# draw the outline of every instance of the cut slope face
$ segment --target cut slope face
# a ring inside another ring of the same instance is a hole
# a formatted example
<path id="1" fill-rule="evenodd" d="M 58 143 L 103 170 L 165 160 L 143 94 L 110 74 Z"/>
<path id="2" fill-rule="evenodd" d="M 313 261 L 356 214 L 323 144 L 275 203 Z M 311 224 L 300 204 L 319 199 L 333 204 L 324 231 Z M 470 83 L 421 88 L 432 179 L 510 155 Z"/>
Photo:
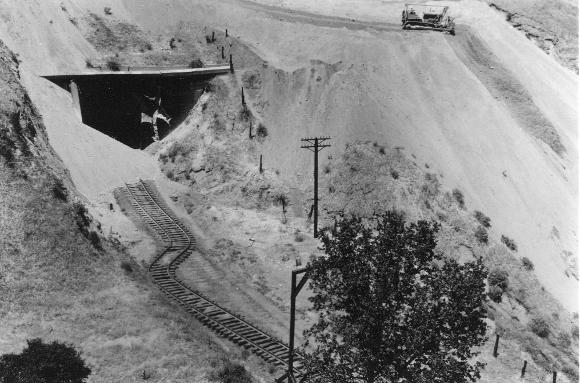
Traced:
<path id="1" fill-rule="evenodd" d="M 391 12 L 377 28 L 340 19 L 326 18 L 301 12 L 286 12 L 246 2 L 173 1 L 171 7 L 164 1 L 144 3 L 125 0 L 124 5 L 134 11 L 134 20 L 144 28 L 156 31 L 171 30 L 170 20 L 227 27 L 269 64 L 267 68 L 250 68 L 261 76 L 262 88 L 251 93 L 251 106 L 265 121 L 269 134 L 263 149 L 275 168 L 306 186 L 310 181 L 311 158 L 298 148 L 301 136 L 331 135 L 334 151 L 341 151 L 345 144 L 357 140 L 375 140 L 393 147 L 401 147 L 420 164 L 428 163 L 432 170 L 443 175 L 446 187 L 463 190 L 468 207 L 483 211 L 493 219 L 495 236 L 505 235 L 516 240 L 520 254 L 532 259 L 541 282 L 571 310 L 577 307 L 577 280 L 564 274 L 568 266 L 562 252 L 576 252 L 575 222 L 577 211 L 576 77 L 535 46 L 485 4 L 471 1 L 453 2 L 453 6 L 475 29 L 463 31 L 494 55 L 498 70 L 469 62 L 468 46 L 442 33 L 400 31 L 397 24 L 400 4 L 386 3 L 376 8 Z M 548 129 L 550 140 L 533 133 L 527 119 L 531 109 L 538 119 L 538 126 Z M 360 18 L 378 2 L 366 1 L 356 13 Z M 520 91 L 515 98 L 512 89 L 501 89 L 501 83 L 518 85 Z M 499 78 L 499 82 L 486 82 L 486 78 Z M 375 13 L 366 20 L 374 21 L 379 17 Z"/>
<path id="2" fill-rule="evenodd" d="M 563 254 L 576 253 L 577 149 L 576 77 L 538 49 L 485 4 L 468 0 L 450 3 L 462 22 L 470 23 L 474 31 L 464 30 L 494 54 L 508 84 L 520 83 L 526 104 L 554 130 L 562 149 L 559 155 L 542 138 L 531 134 L 524 115 L 505 94 L 485 81 L 486 73 L 496 69 L 470 63 L 466 46 L 441 33 L 401 31 L 398 26 L 401 3 L 366 0 L 349 9 L 350 2 L 321 2 L 305 7 L 305 1 L 285 2 L 287 6 L 328 13 L 322 16 L 267 7 L 252 2 L 231 0 L 217 3 L 206 0 L 141 2 L 125 0 L 113 9 L 114 14 L 153 32 L 168 32 L 182 23 L 227 27 L 269 64 L 268 68 L 252 67 L 262 78 L 263 87 L 251 94 L 250 105 L 264 120 L 270 133 L 262 150 L 280 171 L 306 185 L 310 180 L 310 158 L 299 149 L 299 137 L 318 134 L 333 135 L 333 150 L 340 151 L 345 144 L 357 140 L 375 140 L 393 147 L 403 147 L 405 152 L 443 175 L 447 187 L 463 190 L 469 206 L 483 211 L 492 218 L 496 236 L 504 234 L 516 240 L 521 253 L 535 261 L 541 282 L 571 309 L 577 309 L 576 280 L 563 276 L 567 266 Z M 35 102 L 46 116 L 48 135 L 72 173 L 74 181 L 85 194 L 93 196 L 123 181 L 149 175 L 156 170 L 150 160 L 75 122 L 66 94 L 48 88 L 28 70 L 23 76 Z M 38 72 L 78 68 L 95 52 L 76 29 L 75 21 L 89 10 L 102 13 L 103 2 L 50 4 L 4 2 L 2 16 L 5 22 L 0 32 L 21 55 L 25 67 Z M 358 17 L 363 23 L 334 17 Z M 244 70 L 243 66 L 236 73 L 240 81 Z"/>
<path id="3" fill-rule="evenodd" d="M 38 108 L 43 117 L 50 143 L 69 170 L 73 181 L 78 190 L 91 200 L 96 199 L 99 194 L 108 192 L 126 182 L 154 176 L 157 172 L 155 163 L 145 154 L 132 149 L 109 137 L 83 124 L 73 111 L 71 95 L 38 75 L 68 72 L 78 72 L 86 69 L 86 62 L 97 55 L 96 50 L 83 38 L 78 26 L 78 20 L 86 14 L 85 9 L 70 1 L 56 2 L 17 1 L 3 0 L 0 3 L 0 16 L 3 21 L 0 25 L 0 39 L 4 40 L 10 48 L 18 54 L 21 61 L 22 80 L 29 92 L 31 99 Z"/>

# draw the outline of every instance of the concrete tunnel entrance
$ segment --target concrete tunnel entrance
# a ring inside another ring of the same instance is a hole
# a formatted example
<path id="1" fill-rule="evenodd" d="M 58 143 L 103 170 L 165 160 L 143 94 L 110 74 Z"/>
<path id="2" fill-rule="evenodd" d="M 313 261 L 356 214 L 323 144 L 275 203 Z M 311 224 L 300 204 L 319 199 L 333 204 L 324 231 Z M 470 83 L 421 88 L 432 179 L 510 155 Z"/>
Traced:
<path id="1" fill-rule="evenodd" d="M 127 71 L 104 72 L 43 76 L 60 87 L 70 92 L 73 99 L 73 104 L 83 123 L 133 148 L 143 149 L 155 141 L 156 134 L 161 139 L 182 122 L 199 99 L 209 80 L 217 75 L 224 74 L 230 70 L 228 66 L 206 68 L 138 69 Z"/>

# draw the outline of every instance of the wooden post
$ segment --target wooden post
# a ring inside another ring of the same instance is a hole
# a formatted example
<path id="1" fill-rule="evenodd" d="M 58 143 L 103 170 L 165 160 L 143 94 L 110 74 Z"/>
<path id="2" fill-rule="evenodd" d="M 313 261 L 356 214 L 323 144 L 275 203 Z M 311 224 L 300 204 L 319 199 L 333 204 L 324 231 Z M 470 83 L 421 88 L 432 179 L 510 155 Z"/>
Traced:
<path id="1" fill-rule="evenodd" d="M 527 361 L 525 359 L 524 362 L 521 372 L 521 378 L 524 378 L 526 370 L 527 365 Z"/>
<path id="2" fill-rule="evenodd" d="M 78 86 L 74 80 L 71 80 L 69 86 L 70 84 L 70 88 L 73 104 L 73 106 L 77 115 L 81 122 L 83 121 L 82 117 L 82 113 L 80 101 L 80 91 Z"/>
<path id="3" fill-rule="evenodd" d="M 319 142 L 318 138 L 315 138 L 314 151 L 315 149 L 314 164 L 314 238 L 318 238 L 318 154 Z"/>
<path id="4" fill-rule="evenodd" d="M 215 31 L 212 31 L 212 37 L 211 41 L 214 42 L 215 42 Z"/>
<path id="5" fill-rule="evenodd" d="M 221 58 L 224 59 L 225 59 L 224 45 L 223 47 L 222 45 L 221 50 Z"/>
<path id="6" fill-rule="evenodd" d="M 499 334 L 496 334 L 496 339 L 493 351 L 493 356 L 496 357 L 498 356 L 498 346 L 500 337 Z"/>
<path id="7" fill-rule="evenodd" d="M 250 120 L 249 129 L 249 139 L 253 139 L 252 130 L 252 126 L 253 126 L 251 121 Z"/>
<path id="8" fill-rule="evenodd" d="M 242 104 L 244 106 L 246 105 L 245 100 L 244 92 L 244 88 L 242 86 L 241 90 Z"/>
<path id="9" fill-rule="evenodd" d="M 555 371 L 553 371 L 553 383 L 557 383 L 557 372 Z"/>
<path id="10" fill-rule="evenodd" d="M 228 30 L 226 27 L 225 32 L 225 36 L 227 39 L 228 35 Z"/>
<path id="11" fill-rule="evenodd" d="M 289 383 L 296 382 L 294 375 L 293 365 L 294 359 L 294 336 L 295 324 L 296 298 L 298 294 L 304 286 L 309 277 L 309 268 L 304 268 L 292 271 L 291 293 L 290 316 L 289 346 L 288 355 L 288 368 L 286 374 L 276 382 L 282 382 L 287 377 Z M 297 282 L 297 276 L 300 274 L 305 274 L 298 283 Z"/>
<path id="12" fill-rule="evenodd" d="M 230 72 L 233 73 L 234 73 L 234 69 L 232 57 L 232 54 L 230 54 L 229 58 Z"/>
<path id="13" fill-rule="evenodd" d="M 262 153 L 260 156 L 259 171 L 261 173 L 263 173 L 262 160 Z"/>
<path id="14" fill-rule="evenodd" d="M 291 296 L 290 319 L 291 317 L 290 326 L 288 363 L 288 367 L 289 381 L 293 375 L 294 343 L 295 319 L 295 305 L 297 292 L 296 291 L 296 287 L 297 275 L 295 271 L 292 272 Z"/>

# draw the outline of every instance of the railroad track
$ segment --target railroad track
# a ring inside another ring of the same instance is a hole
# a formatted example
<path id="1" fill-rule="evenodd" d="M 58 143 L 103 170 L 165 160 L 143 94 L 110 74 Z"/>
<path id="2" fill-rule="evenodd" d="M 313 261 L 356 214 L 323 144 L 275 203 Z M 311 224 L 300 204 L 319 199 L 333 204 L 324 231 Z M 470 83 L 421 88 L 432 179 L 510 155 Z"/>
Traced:
<path id="1" fill-rule="evenodd" d="M 167 246 L 155 259 L 150 265 L 148 270 L 154 281 L 163 292 L 204 324 L 220 335 L 244 347 L 259 356 L 267 362 L 277 366 L 286 367 L 288 362 L 288 346 L 282 341 L 277 339 L 240 316 L 223 307 L 187 285 L 176 277 L 176 268 L 191 255 L 195 248 L 196 243 L 193 235 L 173 214 L 168 206 L 158 198 L 153 186 L 143 181 L 133 184 L 126 184 L 126 189 L 132 205 L 139 217 L 156 232 Z M 302 356 L 295 353 L 294 358 L 294 373 L 297 378 L 303 377 Z"/>

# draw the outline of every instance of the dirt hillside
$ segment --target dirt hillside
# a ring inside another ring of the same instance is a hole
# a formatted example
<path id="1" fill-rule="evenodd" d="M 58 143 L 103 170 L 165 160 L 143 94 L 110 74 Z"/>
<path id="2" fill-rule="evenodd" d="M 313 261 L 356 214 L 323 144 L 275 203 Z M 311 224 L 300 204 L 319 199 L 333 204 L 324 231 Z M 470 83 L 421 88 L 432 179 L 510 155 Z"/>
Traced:
<path id="1" fill-rule="evenodd" d="M 28 2 L 12 1 L 2 1 L 0 8 L 0 17 L 3 21 L 0 25 L 0 38 L 18 55 L 22 63 L 21 70 L 22 81 L 42 116 L 46 125 L 50 143 L 62 159 L 69 171 L 77 189 L 90 200 L 96 201 L 99 195 L 106 200 L 111 190 L 126 182 L 154 176 L 156 172 L 155 164 L 148 156 L 130 148 L 83 124 L 74 113 L 70 96 L 67 92 L 39 76 L 41 75 L 87 71 L 87 62 L 99 56 L 95 49 L 83 36 L 78 26 L 87 10 L 72 1 L 55 2 L 33 1 Z"/>
<path id="2" fill-rule="evenodd" d="M 264 148 L 264 155 L 273 160 L 282 174 L 305 185 L 309 179 L 311 158 L 299 149 L 299 138 L 311 135 L 329 135 L 333 137 L 331 155 L 340 152 L 346 143 L 358 140 L 375 140 L 390 147 L 401 147 L 421 164 L 427 163 L 444 177 L 444 185 L 464 191 L 468 206 L 484 211 L 496 222 L 494 235 L 514 238 L 522 252 L 539 265 L 537 272 L 542 283 L 568 307 L 575 310 L 577 306 L 577 279 L 563 275 L 567 268 L 575 269 L 577 200 L 576 75 L 559 64 L 506 22 L 504 16 L 480 1 L 449 2 L 459 24 L 459 36 L 454 37 L 438 33 L 401 31 L 398 25 L 400 3 L 364 1 L 357 7 L 348 7 L 348 2 L 283 2 L 284 7 L 297 9 L 283 13 L 279 9 L 248 2 L 171 1 L 140 2 L 124 0 L 125 9 L 132 9 L 132 19 L 144 28 L 155 32 L 170 31 L 182 22 L 226 27 L 267 63 L 260 68 L 247 67 L 255 72 L 263 86 L 252 95 L 251 105 L 262 117 L 270 134 Z"/>
<path id="3" fill-rule="evenodd" d="M 440 246 L 456 258 L 483 253 L 494 266 L 510 269 L 511 295 L 490 308 L 490 336 L 497 329 L 506 332 L 505 359 L 483 358 L 490 365 L 482 382 L 509 381 L 522 358 L 533 360 L 540 381 L 553 366 L 577 377 L 577 336 L 571 326 L 578 319 L 566 311 L 578 311 L 577 230 L 578 200 L 577 95 L 578 77 L 506 21 L 505 14 L 477 0 L 446 1 L 458 24 L 456 36 L 428 31 L 402 31 L 399 22 L 403 2 L 371 0 L 220 0 L 121 0 L 112 5 L 106 0 L 0 0 L 0 38 L 19 56 L 21 80 L 45 125 L 48 141 L 69 172 L 71 181 L 103 225 L 105 233 L 121 232 L 136 261 L 146 263 L 155 250 L 154 243 L 120 212 L 108 212 L 113 189 L 138 178 L 155 179 L 166 200 L 199 236 L 200 252 L 178 271 L 182 278 L 205 289 L 255 320 L 269 316 L 271 332 L 286 335 L 288 272 L 319 251 L 306 216 L 311 202 L 312 155 L 299 147 L 302 136 L 329 135 L 332 146 L 321 154 L 322 225 L 331 224 L 329 211 L 345 204 L 362 211 L 372 206 L 394 206 L 412 212 L 412 219 L 434 217 L 446 222 L 448 231 Z M 39 76 L 43 74 L 92 70 L 91 66 L 113 57 L 132 63 L 177 63 L 201 54 L 205 64 L 218 63 L 220 46 L 233 55 L 237 72 L 216 80 L 186 121 L 164 140 L 143 151 L 133 150 L 81 123 L 73 111 L 69 94 Z M 104 379 L 136 378 L 144 365 L 134 366 L 131 360 L 112 363 L 112 350 L 145 347 L 115 332 L 106 347 L 100 349 L 102 328 L 97 327 L 86 346 Z M 158 302 L 147 294 L 133 298 L 140 285 L 117 273 L 111 294 L 127 285 L 121 296 L 135 305 L 127 319 Z M 537 312 L 552 318 L 550 338 L 539 338 L 528 330 L 528 322 Z M 162 381 L 178 361 L 157 359 L 147 343 L 143 358 L 154 363 L 155 381 Z M 490 245 L 477 243 L 473 235 L 479 224 L 472 215 L 477 209 L 491 220 Z M 27 327 L 7 341 L 4 350 L 16 350 L 24 337 L 36 332 Z M 204 381 L 205 375 L 192 368 L 175 372 L 175 379 Z M 96 265 L 102 270 L 91 282 L 95 291 L 114 261 L 106 257 Z M 241 87 L 243 85 L 251 119 L 240 115 Z M 278 195 L 290 196 L 289 212 L 271 201 Z M 499 241 L 503 237 L 514 241 L 518 250 L 511 251 Z M 522 257 L 528 257 L 536 267 L 531 271 L 522 269 Z M 217 43 L 206 43 L 203 34 L 216 31 Z M 305 296 L 301 296 L 301 319 L 308 319 Z M 265 172 L 257 172 L 260 154 L 264 156 Z M 181 44 L 174 52 L 169 47 L 172 37 Z M 204 346 L 190 336 L 189 340 L 203 353 Z M 80 340 L 86 332 L 78 330 L 71 339 Z M 175 333 L 156 335 L 170 342 Z M 152 52 L 138 52 L 151 43 Z M 109 373 L 104 370 L 111 364 L 117 369 Z M 123 373 L 127 361 L 133 369 Z M 256 131 L 248 134 L 250 121 Z M 460 239 L 468 246 L 455 246 Z"/>

